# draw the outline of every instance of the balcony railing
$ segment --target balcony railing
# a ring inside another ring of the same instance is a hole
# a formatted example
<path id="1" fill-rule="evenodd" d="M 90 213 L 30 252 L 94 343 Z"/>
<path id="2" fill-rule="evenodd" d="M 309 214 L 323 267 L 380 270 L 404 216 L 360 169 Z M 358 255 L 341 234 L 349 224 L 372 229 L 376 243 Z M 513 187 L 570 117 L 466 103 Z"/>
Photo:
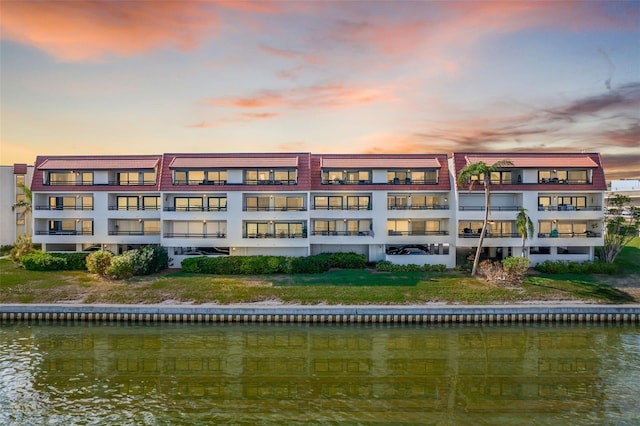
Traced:
<path id="1" fill-rule="evenodd" d="M 186 206 L 184 207 L 164 207 L 163 211 L 174 212 L 201 212 L 205 211 L 212 212 L 227 211 L 227 207 L 217 207 L 195 206 Z"/>
<path id="2" fill-rule="evenodd" d="M 497 232 L 491 232 L 487 230 L 485 233 L 485 238 L 521 238 L 519 233 L 500 232 L 496 233 Z M 457 235 L 461 238 L 479 238 L 481 233 L 482 232 L 462 232 Z"/>
<path id="3" fill-rule="evenodd" d="M 245 207 L 244 206 L 243 211 L 255 212 L 256 211 L 306 211 L 306 207 Z"/>
<path id="4" fill-rule="evenodd" d="M 93 210 L 93 206 L 56 206 L 40 205 L 36 205 L 35 210 L 61 211 L 72 211 Z"/>
<path id="5" fill-rule="evenodd" d="M 490 212 L 491 211 L 518 211 L 523 207 L 521 206 L 491 206 Z M 459 211 L 485 211 L 486 207 L 484 206 L 459 206 Z"/>
<path id="6" fill-rule="evenodd" d="M 57 180 L 55 181 L 48 181 L 44 182 L 45 187 L 46 186 L 90 186 L 94 185 L 94 181 L 89 181 L 67 180 Z"/>
<path id="7" fill-rule="evenodd" d="M 575 210 L 582 211 L 602 211 L 602 206 L 584 206 L 578 207 L 571 205 L 550 205 L 546 206 L 540 205 L 538 207 L 538 211 L 577 211 Z"/>
<path id="8" fill-rule="evenodd" d="M 145 180 L 141 182 L 138 180 L 111 180 L 107 183 L 110 185 L 117 186 L 149 186 L 156 185 L 156 181 L 154 180 Z"/>
<path id="9" fill-rule="evenodd" d="M 543 178 L 538 181 L 539 184 L 591 184 L 592 182 L 588 180 L 584 179 L 572 180 L 566 179 L 550 178 L 552 179 Z"/>
<path id="10" fill-rule="evenodd" d="M 173 180 L 172 184 L 175 185 L 227 185 L 227 180 L 187 180 L 175 179 L 177 180 Z"/>
<path id="11" fill-rule="evenodd" d="M 416 185 L 420 185 L 437 184 L 439 180 L 435 179 L 432 179 L 420 180 L 408 178 L 403 179 L 397 178 L 395 178 L 390 180 L 386 183 L 396 185 L 400 184 L 411 185 L 411 184 Z"/>
<path id="12" fill-rule="evenodd" d="M 582 233 L 566 232 L 567 233 L 559 232 L 552 232 L 550 233 L 538 233 L 538 238 L 598 238 L 602 236 L 602 234 L 598 232 L 587 231 Z"/>
<path id="13" fill-rule="evenodd" d="M 165 238 L 226 238 L 226 233 L 222 233 L 217 233 L 166 233 L 162 236 Z"/>
<path id="14" fill-rule="evenodd" d="M 160 231 L 126 231 L 114 230 L 110 230 L 107 235 L 116 236 L 155 236 L 160 235 Z"/>
<path id="15" fill-rule="evenodd" d="M 243 238 L 307 238 L 307 232 L 297 233 L 290 233 L 282 232 L 280 233 L 247 233 L 243 234 Z"/>
<path id="16" fill-rule="evenodd" d="M 124 207 L 115 205 L 112 205 L 107 208 L 111 211 L 158 211 L 160 210 L 160 206 L 128 206 Z"/>
<path id="17" fill-rule="evenodd" d="M 353 180 L 334 178 L 336 179 L 323 179 L 321 183 L 324 185 L 334 184 L 339 185 L 365 185 L 372 184 L 372 181 L 369 179 L 361 179 L 363 180 L 351 179 Z"/>
<path id="18" fill-rule="evenodd" d="M 278 179 L 276 180 L 245 180 L 244 183 L 246 185 L 297 185 L 297 180 L 295 179 Z"/>
<path id="19" fill-rule="evenodd" d="M 46 231 L 35 231 L 36 236 L 37 235 L 94 235 L 92 231 L 88 231 L 66 230 L 48 230 Z"/>
<path id="20" fill-rule="evenodd" d="M 414 205 L 410 206 L 402 205 L 390 205 L 387 210 L 448 210 L 450 205 Z"/>
<path id="21" fill-rule="evenodd" d="M 314 210 L 366 210 L 371 210 L 372 208 L 370 205 L 366 206 L 331 206 L 319 205 L 321 206 L 316 205 L 315 207 L 314 205 Z"/>
<path id="22" fill-rule="evenodd" d="M 317 236 L 370 236 L 372 232 L 368 231 L 313 231 L 312 235 Z"/>
<path id="23" fill-rule="evenodd" d="M 433 231 L 429 230 L 409 231 L 397 231 L 389 230 L 388 233 L 389 236 L 430 236 L 445 235 L 449 235 L 449 232 L 445 230 Z"/>

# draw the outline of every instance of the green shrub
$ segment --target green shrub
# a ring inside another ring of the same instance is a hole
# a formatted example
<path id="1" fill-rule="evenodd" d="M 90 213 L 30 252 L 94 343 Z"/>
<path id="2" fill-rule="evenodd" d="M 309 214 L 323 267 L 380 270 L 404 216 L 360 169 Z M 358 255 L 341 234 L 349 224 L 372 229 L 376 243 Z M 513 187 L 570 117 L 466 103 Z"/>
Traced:
<path id="1" fill-rule="evenodd" d="M 131 250 L 120 255 L 112 257 L 111 262 L 104 272 L 104 275 L 112 279 L 119 280 L 130 278 L 135 275 L 136 269 L 135 261 L 140 257 L 136 250 Z M 131 252 L 135 252 L 128 255 L 126 254 Z"/>
<path id="2" fill-rule="evenodd" d="M 9 254 L 11 250 L 14 246 L 12 244 L 10 245 L 4 245 L 0 246 L 0 256 L 4 256 L 9 255 Z"/>
<path id="3" fill-rule="evenodd" d="M 617 266 L 614 264 L 599 261 L 593 262 L 577 262 L 553 261 L 547 260 L 536 265 L 534 269 L 540 272 L 550 274 L 566 274 L 570 273 L 581 274 L 607 274 L 612 275 L 617 273 Z"/>
<path id="4" fill-rule="evenodd" d="M 48 253 L 38 252 L 32 253 L 21 256 L 20 261 L 25 269 L 35 271 L 58 271 L 66 269 L 67 262 L 64 258 L 56 257 Z"/>
<path id="5" fill-rule="evenodd" d="M 33 245 L 31 235 L 24 234 L 18 238 L 9 252 L 9 257 L 15 262 L 19 262 L 21 257 L 36 251 Z"/>
<path id="6" fill-rule="evenodd" d="M 312 256 L 291 258 L 291 273 L 298 274 L 311 274 L 327 272 L 331 267 L 331 260 L 329 254 L 320 254 Z"/>
<path id="7" fill-rule="evenodd" d="M 198 257 L 186 258 L 181 263 L 181 267 L 182 271 L 190 273 L 201 273 L 201 262 L 207 257 L 201 256 Z"/>
<path id="8" fill-rule="evenodd" d="M 136 275 L 147 275 L 155 273 L 167 268 L 168 266 L 168 254 L 165 248 L 158 246 L 145 246 L 139 250 L 139 263 L 136 268 Z"/>
<path id="9" fill-rule="evenodd" d="M 83 252 L 72 252 L 68 253 L 51 253 L 52 256 L 66 260 L 66 270 L 80 270 L 87 271 L 86 259 L 89 253 Z"/>
<path id="10" fill-rule="evenodd" d="M 410 264 L 404 265 L 398 264 L 394 264 L 388 261 L 381 261 L 376 264 L 376 271 L 381 272 L 446 272 L 446 265 L 441 264 L 431 265 L 427 264 L 423 265 Z"/>
<path id="11" fill-rule="evenodd" d="M 94 274 L 105 275 L 105 272 L 109 267 L 114 256 L 110 251 L 104 250 L 99 250 L 89 254 L 86 258 L 86 267 L 89 272 Z"/>
<path id="12" fill-rule="evenodd" d="M 366 268 L 366 258 L 364 255 L 351 252 L 346 253 L 330 253 L 329 256 L 330 267 L 344 269 L 362 269 Z"/>
<path id="13" fill-rule="evenodd" d="M 525 257 L 507 257 L 501 261 L 503 269 L 505 274 L 504 279 L 512 283 L 522 283 L 527 276 L 530 264 L 530 260 Z"/>

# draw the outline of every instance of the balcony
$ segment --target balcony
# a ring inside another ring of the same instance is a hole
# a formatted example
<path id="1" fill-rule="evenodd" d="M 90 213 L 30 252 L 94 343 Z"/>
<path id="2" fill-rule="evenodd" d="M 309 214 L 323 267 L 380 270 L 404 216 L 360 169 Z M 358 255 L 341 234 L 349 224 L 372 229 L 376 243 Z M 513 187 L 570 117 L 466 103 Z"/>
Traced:
<path id="1" fill-rule="evenodd" d="M 371 236 L 370 231 L 313 231 L 312 234 L 314 236 Z"/>
<path id="2" fill-rule="evenodd" d="M 449 210 L 449 205 L 443 204 L 441 205 L 413 205 L 409 206 L 405 205 L 392 205 L 388 206 L 388 210 Z"/>
<path id="3" fill-rule="evenodd" d="M 212 238 L 226 238 L 226 233 L 221 233 L 166 233 L 162 236 L 165 238 L 205 238 L 203 239 Z"/>
<path id="4" fill-rule="evenodd" d="M 306 211 L 306 208 L 302 207 L 244 207 L 243 211 L 251 212 L 262 211 L 276 212 L 274 211 Z"/>
<path id="5" fill-rule="evenodd" d="M 388 180 L 386 184 L 395 185 L 433 185 L 438 184 L 438 179 L 425 179 L 421 180 L 408 178 L 403 179 L 397 178 L 393 178 L 395 179 Z"/>
<path id="6" fill-rule="evenodd" d="M 571 205 L 549 205 L 543 206 L 545 205 L 538 205 L 538 211 L 602 211 L 602 206 L 584 206 L 578 207 Z"/>
<path id="7" fill-rule="evenodd" d="M 587 231 L 582 233 L 566 232 L 557 232 L 555 230 L 549 233 L 538 233 L 538 238 L 598 238 L 602 237 L 602 234 L 598 232 Z"/>
<path id="8" fill-rule="evenodd" d="M 110 230 L 107 235 L 114 236 L 158 236 L 160 235 L 160 231 L 139 231 L 141 230 L 132 231 Z"/>
<path id="9" fill-rule="evenodd" d="M 217 207 L 195 206 L 185 206 L 183 207 L 164 207 L 162 211 L 171 212 L 214 212 L 227 211 L 227 206 L 221 207 Z"/>
<path id="10" fill-rule="evenodd" d="M 491 206 L 490 211 L 494 212 L 495 211 L 519 211 L 523 207 L 519 206 L 513 205 L 515 206 Z M 459 206 L 458 211 L 485 211 L 486 207 L 483 205 L 474 205 L 472 206 Z"/>
<path id="11" fill-rule="evenodd" d="M 159 211 L 161 207 L 157 206 L 126 206 L 126 207 L 114 205 L 111 205 L 107 208 L 111 211 Z"/>
<path id="12" fill-rule="evenodd" d="M 58 206 L 40 205 L 36 205 L 34 210 L 49 211 L 89 211 L 93 210 L 93 206 Z"/>
<path id="13" fill-rule="evenodd" d="M 397 231 L 389 230 L 388 233 L 389 236 L 436 236 L 449 235 L 449 232 L 444 230 L 434 231 L 427 230 L 407 231 Z"/>
<path id="14" fill-rule="evenodd" d="M 297 233 L 291 233 L 281 232 L 279 233 L 247 233 L 243 234 L 243 238 L 248 238 L 252 239 L 257 238 L 274 239 L 278 238 L 282 239 L 287 238 L 307 238 L 307 232 Z"/>
<path id="15" fill-rule="evenodd" d="M 194 180 L 174 179 L 172 183 L 174 185 L 200 185 L 219 186 L 228 184 L 227 180 L 204 180 L 200 179 Z"/>
<path id="16" fill-rule="evenodd" d="M 491 232 L 490 233 L 488 229 L 485 233 L 485 238 L 521 238 L 520 234 L 516 232 L 517 233 L 509 232 Z M 458 238 L 479 238 L 481 234 L 481 230 L 478 232 L 474 232 L 470 229 L 466 229 L 461 233 L 459 233 Z"/>
<path id="17" fill-rule="evenodd" d="M 74 235 L 94 235 L 92 231 L 88 231 L 68 230 L 48 230 L 46 231 L 35 231 L 36 236 L 37 235 L 63 235 L 67 236 Z"/>

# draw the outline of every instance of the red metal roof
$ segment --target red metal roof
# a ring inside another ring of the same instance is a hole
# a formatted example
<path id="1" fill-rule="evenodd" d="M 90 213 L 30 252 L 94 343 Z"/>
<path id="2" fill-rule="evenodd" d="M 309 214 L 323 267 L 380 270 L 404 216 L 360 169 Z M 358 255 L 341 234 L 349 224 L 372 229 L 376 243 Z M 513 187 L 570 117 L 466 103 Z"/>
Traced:
<path id="1" fill-rule="evenodd" d="M 469 164 L 469 159 L 486 162 L 484 163 L 490 165 L 500 160 L 508 160 L 515 164 L 531 164 L 526 166 L 519 165 L 509 166 L 509 168 L 517 167 L 528 168 L 565 168 L 582 167 L 593 168 L 591 184 L 561 184 L 562 191 L 580 191 L 589 190 L 602 191 L 606 190 L 606 183 L 600 155 L 596 153 L 518 153 L 514 152 L 504 153 L 493 152 L 487 153 L 467 152 L 469 153 L 453 153 L 453 171 L 454 177 L 458 175 L 460 171 Z M 532 184 L 492 185 L 492 191 L 547 191 L 553 189 L 554 185 L 546 184 Z M 468 186 L 456 184 L 460 190 L 469 190 Z M 482 191 L 482 185 L 475 185 L 473 190 Z M 535 159 L 539 160 L 538 166 L 532 163 Z M 594 163 L 586 166 L 590 162 Z"/>
<path id="2" fill-rule="evenodd" d="M 465 155 L 467 164 L 482 162 L 488 165 L 491 165 L 500 160 L 509 160 L 514 165 L 510 166 L 505 166 L 505 168 L 513 167 L 522 168 L 537 168 L 580 167 L 595 168 L 599 166 L 587 155 L 572 155 L 568 157 L 565 155 L 552 157 L 532 154 L 524 156 L 509 154 L 505 154 L 499 155 Z"/>
<path id="3" fill-rule="evenodd" d="M 27 164 L 19 163 L 15 163 L 13 166 L 13 173 L 16 174 L 26 174 L 28 170 L 28 168 Z"/>
<path id="4" fill-rule="evenodd" d="M 38 166 L 38 170 L 130 170 L 151 169 L 155 168 L 159 161 L 159 157 L 140 157 L 136 158 L 135 157 L 93 157 L 71 158 L 50 158 L 46 159 Z"/>
<path id="5" fill-rule="evenodd" d="M 174 169 L 212 168 L 240 168 L 253 167 L 257 168 L 294 167 L 298 167 L 298 157 L 261 157 L 257 156 L 253 157 L 182 157 L 176 156 L 170 163 L 169 168 Z"/>
<path id="6" fill-rule="evenodd" d="M 441 165 L 437 158 L 417 158 L 413 157 L 407 158 L 392 158 L 376 157 L 354 158 L 340 158 L 330 157 L 332 158 L 321 157 L 321 168 L 359 168 L 363 167 L 370 168 L 397 169 L 428 168 L 432 169 L 435 168 L 439 169 Z"/>

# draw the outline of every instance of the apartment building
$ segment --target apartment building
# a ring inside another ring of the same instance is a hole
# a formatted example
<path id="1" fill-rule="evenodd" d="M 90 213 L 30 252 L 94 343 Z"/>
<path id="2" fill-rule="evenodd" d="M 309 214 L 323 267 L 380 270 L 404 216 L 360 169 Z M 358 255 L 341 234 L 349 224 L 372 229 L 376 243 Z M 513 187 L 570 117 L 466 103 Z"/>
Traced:
<path id="1" fill-rule="evenodd" d="M 526 241 L 526 249 L 533 264 L 548 260 L 584 261 L 595 259 L 595 247 L 603 245 L 604 193 L 606 186 L 603 168 L 599 154 L 555 153 L 454 153 L 450 161 L 455 176 L 466 166 L 481 161 L 488 165 L 492 165 L 501 160 L 509 160 L 512 164 L 491 174 L 489 225 L 483 244 L 485 257 L 498 258 L 522 255 L 522 240 L 516 227 L 516 215 L 524 207 L 534 226 L 535 233 L 532 238 Z M 457 229 L 455 243 L 459 263 L 477 247 L 485 212 L 484 189 L 482 185 L 476 185 L 470 190 L 469 183 L 463 185 L 455 184 Z"/>
<path id="2" fill-rule="evenodd" d="M 29 187 L 31 180 L 33 171 L 33 167 L 26 164 L 15 164 L 12 166 L 0 166 L 0 211 L 2 220 L 0 220 L 0 245 L 10 245 L 14 243 L 19 236 L 26 234 L 31 235 L 31 212 L 30 201 L 22 188 Z"/>
<path id="3" fill-rule="evenodd" d="M 594 247 L 602 244 L 604 176 L 598 154 L 514 154 L 456 153 L 449 159 L 446 154 L 375 154 L 359 155 L 296 153 L 189 154 L 169 153 L 161 155 L 115 156 L 38 156 L 32 181 L 33 201 L 33 239 L 47 251 L 88 251 L 105 248 L 115 253 L 153 243 L 167 248 L 174 267 L 193 255 L 270 255 L 303 256 L 325 252 L 358 252 L 372 261 L 388 260 L 398 264 L 444 264 L 450 268 L 464 261 L 467 252 L 478 244 L 477 229 L 482 228 L 484 198 L 481 186 L 471 191 L 455 183 L 455 176 L 468 162 L 508 159 L 514 164 L 494 175 L 490 232 L 485 240 L 486 256 L 501 257 L 520 254 L 522 244 L 515 228 L 515 215 L 524 206 L 536 225 L 536 235 L 528 243 L 534 263 L 549 258 L 580 260 L 594 259 Z"/>

